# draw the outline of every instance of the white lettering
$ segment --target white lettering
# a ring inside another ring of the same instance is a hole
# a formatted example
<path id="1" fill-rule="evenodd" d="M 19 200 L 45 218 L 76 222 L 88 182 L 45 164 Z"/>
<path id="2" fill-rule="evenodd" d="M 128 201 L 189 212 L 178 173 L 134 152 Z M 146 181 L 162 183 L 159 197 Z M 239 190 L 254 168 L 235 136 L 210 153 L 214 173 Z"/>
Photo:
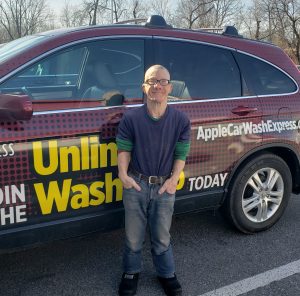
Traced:
<path id="1" fill-rule="evenodd" d="M 15 207 L 11 206 L 6 208 L 0 208 L 0 225 L 5 226 L 3 225 L 18 223 L 25 222 L 27 221 L 26 215 L 26 205 L 19 205 Z"/>
<path id="2" fill-rule="evenodd" d="M 14 207 L 9 207 L 7 208 L 0 208 L 1 224 L 2 225 L 6 225 L 6 219 L 9 219 L 9 224 L 13 224 L 14 222 Z M 9 210 L 8 211 L 6 214 L 5 210 Z"/>
<path id="3" fill-rule="evenodd" d="M 198 126 L 197 140 L 203 139 L 206 143 L 209 140 L 213 141 L 218 138 L 223 137 L 227 137 L 238 136 L 250 134 L 257 134 L 275 132 L 281 133 L 285 131 L 300 129 L 300 121 L 279 121 L 273 122 L 271 119 L 266 121 L 262 121 L 258 123 L 248 122 L 244 122 L 240 124 L 229 123 L 229 124 L 223 126 L 219 123 L 217 127 L 208 127 L 206 128 L 202 126 Z"/>
<path id="4" fill-rule="evenodd" d="M 218 173 L 220 174 L 208 175 L 202 176 L 189 178 L 190 185 L 189 187 L 189 191 L 197 190 L 198 191 L 202 189 L 224 186 L 226 177 L 227 177 L 228 173 Z"/>
<path id="5" fill-rule="evenodd" d="M 16 223 L 25 222 L 27 221 L 27 218 L 25 217 L 21 217 L 26 215 L 26 205 L 19 205 L 21 206 L 16 206 Z"/>
<path id="6" fill-rule="evenodd" d="M 4 201 L 5 198 L 5 203 L 6 205 L 15 204 L 20 201 L 20 202 L 24 202 L 26 201 L 25 192 L 25 185 L 21 183 L 19 187 L 15 185 L 8 186 L 4 186 L 4 190 L 0 188 L 0 203 L 1 205 Z"/>
<path id="7" fill-rule="evenodd" d="M 16 185 L 12 185 L 11 188 L 11 203 L 15 203 L 14 204 L 17 202 L 17 198 L 15 197 L 19 197 L 18 198 L 21 202 L 25 202 L 25 185 L 23 184 L 20 185 L 20 191 Z"/>
<path id="8" fill-rule="evenodd" d="M 195 187 L 197 191 L 198 190 L 202 189 L 204 182 L 203 177 L 198 177 L 196 181 Z"/>
<path id="9" fill-rule="evenodd" d="M 190 191 L 192 191 L 193 190 L 194 182 L 196 179 L 194 176 L 193 178 L 189 178 L 190 184 Z"/>
<path id="10" fill-rule="evenodd" d="M 5 144 L 7 143 L 3 144 L 0 144 L 0 157 L 14 156 L 13 155 L 15 154 L 13 146 L 15 144 L 11 143 Z"/>
<path id="11" fill-rule="evenodd" d="M 208 188 L 211 187 L 212 181 L 212 177 L 210 175 L 206 175 L 204 178 L 204 188 Z"/>
<path id="12" fill-rule="evenodd" d="M 223 186 L 226 178 L 228 174 L 229 173 L 224 173 L 226 174 L 220 174 L 221 181 L 221 185 L 219 186 Z"/>
<path id="13" fill-rule="evenodd" d="M 201 126 L 198 128 L 197 139 L 197 140 L 201 139 L 205 139 L 204 134 L 203 128 Z"/>

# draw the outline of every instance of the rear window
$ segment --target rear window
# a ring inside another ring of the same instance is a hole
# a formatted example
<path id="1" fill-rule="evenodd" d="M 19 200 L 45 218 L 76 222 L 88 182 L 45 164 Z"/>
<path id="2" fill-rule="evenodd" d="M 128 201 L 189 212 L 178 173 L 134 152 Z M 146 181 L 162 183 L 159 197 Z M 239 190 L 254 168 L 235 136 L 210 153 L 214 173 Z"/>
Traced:
<path id="1" fill-rule="evenodd" d="M 253 57 L 249 56 L 245 54 L 237 53 L 236 56 L 241 69 L 243 75 L 249 88 L 253 90 L 256 95 L 282 94 L 295 92 L 298 88 L 291 78 L 275 67 L 265 62 Z"/>

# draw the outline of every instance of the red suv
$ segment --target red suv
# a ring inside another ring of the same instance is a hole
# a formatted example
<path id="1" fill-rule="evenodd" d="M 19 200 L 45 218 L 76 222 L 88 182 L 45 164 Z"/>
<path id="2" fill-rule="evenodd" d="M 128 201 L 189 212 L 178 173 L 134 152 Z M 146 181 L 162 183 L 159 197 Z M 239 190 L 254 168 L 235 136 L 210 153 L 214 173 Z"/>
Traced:
<path id="1" fill-rule="evenodd" d="M 287 205 L 291 192 L 298 193 L 300 186 L 300 113 L 299 72 L 293 63 L 282 50 L 274 45 L 242 38 L 233 27 L 229 27 L 221 34 L 171 28 L 160 16 L 152 16 L 145 25 L 118 25 L 85 27 L 52 31 L 22 38 L 0 47 L 0 247 L 6 248 L 77 235 L 93 231 L 112 229 L 123 225 L 122 186 L 117 173 L 117 151 L 115 136 L 119 121 L 126 110 L 140 106 L 144 101 L 141 86 L 145 69 L 154 64 L 161 64 L 170 70 L 173 86 L 169 104 L 187 113 L 191 122 L 191 150 L 179 182 L 175 206 L 175 213 L 191 212 L 221 206 L 235 226 L 243 232 L 250 233 L 267 229 L 281 217 Z"/>

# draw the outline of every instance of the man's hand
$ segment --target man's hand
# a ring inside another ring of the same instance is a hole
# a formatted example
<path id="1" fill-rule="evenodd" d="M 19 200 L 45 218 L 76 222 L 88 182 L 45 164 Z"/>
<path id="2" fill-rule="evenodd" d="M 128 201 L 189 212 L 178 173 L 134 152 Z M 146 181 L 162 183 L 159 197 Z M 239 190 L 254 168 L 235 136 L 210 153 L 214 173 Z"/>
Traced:
<path id="1" fill-rule="evenodd" d="M 141 188 L 136 182 L 133 178 L 127 175 L 119 175 L 119 177 L 121 180 L 123 184 L 123 187 L 127 189 L 134 188 L 138 191 L 141 191 Z"/>
<path id="2" fill-rule="evenodd" d="M 175 194 L 178 181 L 176 178 L 172 178 L 172 177 L 168 179 L 164 182 L 164 183 L 162 187 L 160 188 L 158 192 L 159 194 L 163 194 L 165 191 L 170 194 Z"/>
<path id="3" fill-rule="evenodd" d="M 174 161 L 172 173 L 171 177 L 166 180 L 163 185 L 158 192 L 159 194 L 163 194 L 165 191 L 170 194 L 175 194 L 181 171 L 183 170 L 185 163 L 185 161 L 178 159 Z"/>
<path id="4" fill-rule="evenodd" d="M 141 191 L 141 187 L 136 183 L 136 181 L 127 174 L 128 168 L 130 161 L 131 157 L 131 153 L 130 152 L 121 150 L 121 151 L 118 152 L 118 161 L 119 177 L 123 184 L 123 187 L 127 189 L 134 188 L 138 191 Z"/>

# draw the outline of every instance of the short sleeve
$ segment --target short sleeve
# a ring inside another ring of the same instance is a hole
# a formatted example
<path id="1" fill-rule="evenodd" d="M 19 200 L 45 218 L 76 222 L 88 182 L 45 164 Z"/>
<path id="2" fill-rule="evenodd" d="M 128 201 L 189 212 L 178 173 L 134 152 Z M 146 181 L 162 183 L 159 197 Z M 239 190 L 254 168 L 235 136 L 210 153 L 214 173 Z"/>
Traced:
<path id="1" fill-rule="evenodd" d="M 126 115 L 125 113 L 122 118 L 118 127 L 118 131 L 117 133 L 116 140 L 117 146 L 119 150 L 131 151 L 133 147 L 134 140 L 133 138 L 132 127 L 130 123 L 130 121 Z"/>
<path id="2" fill-rule="evenodd" d="M 181 132 L 179 136 L 178 142 L 187 143 L 191 142 L 190 141 L 190 134 L 191 126 L 189 118 L 183 113 L 181 122 L 182 122 L 181 128 Z"/>

